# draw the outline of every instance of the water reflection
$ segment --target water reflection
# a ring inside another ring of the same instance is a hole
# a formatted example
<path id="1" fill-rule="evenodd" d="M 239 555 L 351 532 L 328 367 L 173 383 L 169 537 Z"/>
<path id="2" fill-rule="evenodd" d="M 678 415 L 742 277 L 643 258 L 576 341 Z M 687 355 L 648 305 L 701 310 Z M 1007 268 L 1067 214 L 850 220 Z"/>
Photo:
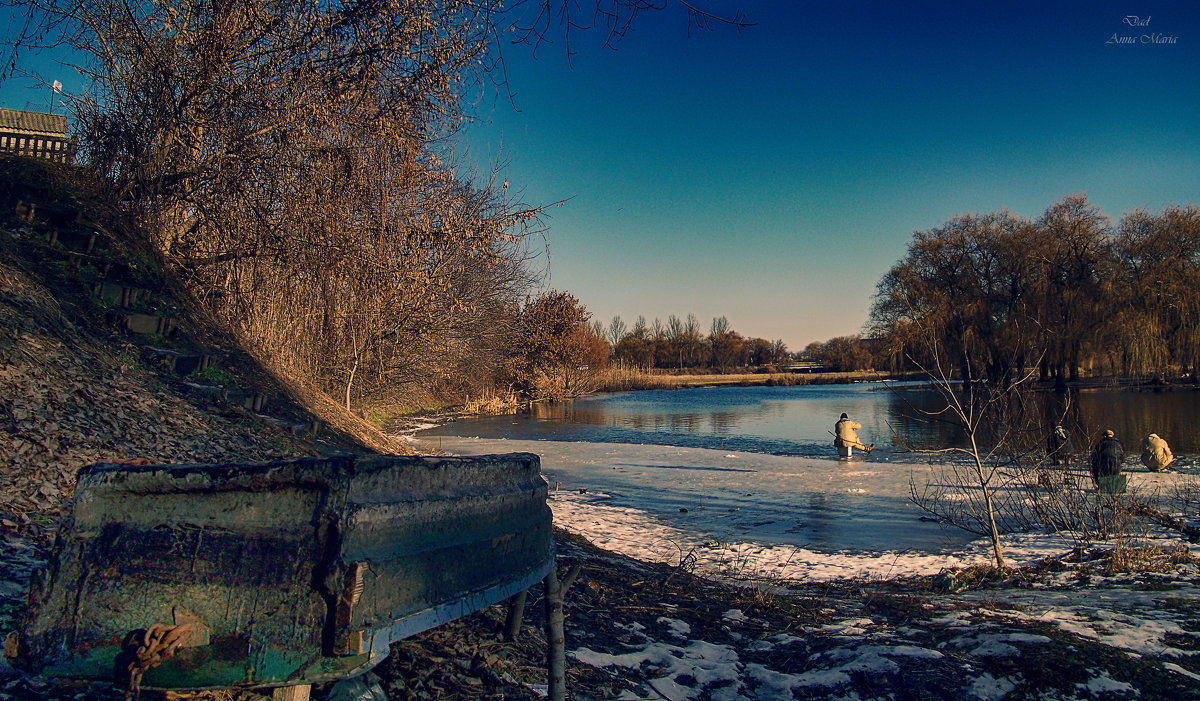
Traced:
<path id="1" fill-rule="evenodd" d="M 929 386 L 916 383 L 863 383 L 848 385 L 780 387 L 730 387 L 632 392 L 591 397 L 561 404 L 535 404 L 527 415 L 466 420 L 430 431 L 430 435 L 445 434 L 538 439 L 662 444 L 809 456 L 833 456 L 832 427 L 842 411 L 863 425 L 860 435 L 877 446 L 871 460 L 896 460 L 907 449 L 936 449 L 967 446 L 967 436 L 956 425 L 927 418 L 945 407 L 943 396 Z M 1031 446 L 1042 446 L 1051 427 L 1060 422 L 1069 430 L 1077 453 L 1086 453 L 1099 430 L 1111 428 L 1124 443 L 1127 453 L 1137 454 L 1143 437 L 1154 431 L 1167 440 L 1177 455 L 1200 453 L 1200 426 L 1192 418 L 1200 415 L 1200 391 L 1160 391 L 1096 390 L 1035 394 L 1041 424 L 1016 437 Z M 980 433 L 986 443 L 992 426 Z"/>
<path id="2" fill-rule="evenodd" d="M 1200 427 L 1194 419 L 1200 409 L 1200 392 L 1176 391 L 1083 390 L 1060 393 L 1050 392 L 1038 393 L 1033 398 L 1039 405 L 1035 414 L 1041 416 L 1041 424 L 1028 428 L 1029 434 L 1015 434 L 1014 440 L 1019 444 L 1041 447 L 1053 426 L 1062 425 L 1070 434 L 1076 453 L 1086 453 L 1102 431 L 1110 428 L 1123 443 L 1127 453 L 1139 453 L 1142 438 L 1153 432 L 1167 439 L 1177 454 L 1200 452 Z M 921 420 L 926 412 L 935 412 L 946 405 L 939 393 L 927 388 L 913 389 L 892 393 L 888 409 L 901 440 L 914 447 L 928 449 L 967 446 L 968 439 L 964 431 L 949 423 Z M 992 444 L 997 427 L 984 426 L 981 435 L 984 445 Z"/>

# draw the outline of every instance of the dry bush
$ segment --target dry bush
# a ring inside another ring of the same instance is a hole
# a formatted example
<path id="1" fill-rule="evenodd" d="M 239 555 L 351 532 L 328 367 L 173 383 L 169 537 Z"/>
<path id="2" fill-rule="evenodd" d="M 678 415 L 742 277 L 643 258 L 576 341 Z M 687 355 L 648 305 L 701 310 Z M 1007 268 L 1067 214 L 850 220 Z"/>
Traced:
<path id="1" fill-rule="evenodd" d="M 488 393 L 473 399 L 468 399 L 462 409 L 463 413 L 475 415 L 503 415 L 516 413 L 522 404 L 518 396 L 510 390 L 506 394 Z"/>
<path id="2" fill-rule="evenodd" d="M 595 379 L 596 386 L 594 391 L 610 392 L 646 389 L 670 389 L 676 386 L 673 376 L 649 372 L 642 368 L 620 361 L 616 361 L 598 374 Z"/>
<path id="3" fill-rule="evenodd" d="M 1174 570 L 1180 565 L 1197 564 L 1198 560 L 1185 545 L 1180 544 L 1172 547 L 1150 546 L 1120 547 L 1113 550 L 1105 562 L 1105 570 L 1107 574 L 1169 572 Z"/>
<path id="4" fill-rule="evenodd" d="M 525 237 L 540 230 L 539 209 L 522 206 L 494 174 L 476 177 L 454 164 L 446 140 L 460 126 L 468 92 L 482 84 L 494 29 L 492 8 L 467 0 L 380 3 L 258 2 L 205 3 L 176 0 L 131 5 L 117 0 L 38 0 L 38 30 L 56 30 L 85 57 L 92 86 L 74 105 L 90 167 L 105 180 L 146 243 L 191 294 L 191 300 L 260 352 L 270 366 L 336 398 L 347 409 L 412 386 L 425 386 L 502 362 L 518 303 L 529 283 Z"/>

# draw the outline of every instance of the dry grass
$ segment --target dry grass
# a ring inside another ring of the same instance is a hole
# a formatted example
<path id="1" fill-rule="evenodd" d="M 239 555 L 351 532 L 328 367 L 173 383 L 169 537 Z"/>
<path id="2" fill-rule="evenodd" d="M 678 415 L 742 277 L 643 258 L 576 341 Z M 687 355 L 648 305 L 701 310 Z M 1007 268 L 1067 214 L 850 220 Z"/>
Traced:
<path id="1" fill-rule="evenodd" d="M 1137 547 L 1119 547 L 1112 551 L 1105 563 L 1106 574 L 1151 572 L 1172 572 L 1180 565 L 1196 563 L 1196 558 L 1185 545 L 1180 544 L 1173 547 L 1147 546 Z"/>
<path id="2" fill-rule="evenodd" d="M 350 411 L 323 392 L 313 387 L 310 383 L 281 371 L 277 371 L 275 377 L 287 393 L 298 401 L 325 424 L 351 437 L 365 447 L 382 454 L 404 454 L 411 451 L 387 435 L 372 423 Z"/>
<path id="3" fill-rule="evenodd" d="M 468 398 L 462 409 L 463 414 L 476 415 L 494 415 L 515 414 L 523 404 L 514 392 L 510 391 L 504 394 L 494 393 L 488 393 L 472 399 Z"/>
<path id="4" fill-rule="evenodd" d="M 595 375 L 595 391 L 606 392 L 653 389 L 677 389 L 697 387 L 730 386 L 787 386 L 813 384 L 828 384 L 879 380 L 880 374 L 872 372 L 818 373 L 809 374 L 781 373 L 693 374 L 672 374 L 619 364 L 615 364 Z"/>

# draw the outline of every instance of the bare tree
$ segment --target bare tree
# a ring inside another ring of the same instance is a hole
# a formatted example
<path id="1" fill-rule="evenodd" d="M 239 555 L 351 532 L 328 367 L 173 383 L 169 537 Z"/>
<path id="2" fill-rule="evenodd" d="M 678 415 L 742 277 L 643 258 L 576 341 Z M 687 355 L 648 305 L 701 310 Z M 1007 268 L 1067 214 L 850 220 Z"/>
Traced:
<path id="1" fill-rule="evenodd" d="M 84 56 L 91 89 L 75 103 L 88 164 L 111 183 L 113 194 L 137 223 L 137 231 L 198 302 L 267 355 L 273 366 L 314 380 L 349 403 L 362 390 L 446 377 L 465 355 L 498 345 L 491 329 L 511 329 L 517 301 L 528 283 L 526 236 L 540 230 L 539 209 L 520 205 L 492 173 L 475 177 L 456 164 L 445 140 L 460 124 L 465 97 L 489 66 L 496 7 L 471 0 L 373 2 L 354 0 L 323 2 L 173 0 L 131 4 L 121 0 L 35 0 L 30 6 L 38 29 L 52 29 Z"/>
<path id="2" fill-rule="evenodd" d="M 1120 363 L 1125 374 L 1152 372 L 1161 377 L 1177 366 L 1195 382 L 1200 375 L 1200 326 L 1194 321 L 1200 312 L 1200 298 L 1193 280 L 1200 271 L 1200 208 L 1169 206 L 1158 216 L 1140 209 L 1129 213 L 1120 222 L 1115 243 L 1119 268 L 1115 293 L 1116 311 L 1109 320 L 1107 331 L 1112 343 L 1106 345 L 1123 353 Z"/>
<path id="3" fill-rule="evenodd" d="M 1114 267 L 1111 252 L 1111 230 L 1108 219 L 1082 195 L 1070 195 L 1049 207 L 1036 224 L 1037 239 L 1030 248 L 1042 257 L 1039 317 L 1047 342 L 1047 359 L 1059 387 L 1065 387 L 1066 380 L 1077 380 L 1081 358 L 1090 341 L 1096 338 L 1104 317 L 1105 300 L 1112 297 L 1107 294 Z"/>
<path id="4" fill-rule="evenodd" d="M 575 54 L 573 43 L 579 33 L 598 33 L 603 39 L 603 47 L 614 49 L 634 28 L 641 13 L 662 11 L 675 6 L 685 14 L 688 32 L 694 29 L 708 31 L 722 25 L 739 30 L 754 25 L 740 9 L 711 9 L 700 3 L 689 0 L 597 0 L 591 3 L 578 3 L 573 0 L 516 0 L 506 11 L 506 21 L 510 23 L 515 42 L 530 45 L 535 51 L 544 45 L 561 42 L 563 52 L 569 60 Z"/>
<path id="5" fill-rule="evenodd" d="M 625 336 L 626 332 L 626 323 L 618 316 L 614 316 L 608 326 L 607 337 L 611 345 L 615 348 Z"/>
<path id="6" fill-rule="evenodd" d="M 919 507 L 966 530 L 988 536 L 991 542 L 993 558 L 997 568 L 1004 569 L 1005 563 L 1000 534 L 1006 522 L 1020 526 L 1029 525 L 1021 482 L 1005 475 L 1003 470 L 1013 470 L 1030 451 L 1030 427 L 1041 425 L 1032 421 L 1028 399 L 1020 389 L 1036 376 L 1036 367 L 1007 385 L 985 385 L 968 381 L 960 384 L 943 367 L 938 360 L 941 355 L 935 347 L 932 351 L 933 365 L 922 368 L 945 405 L 934 411 L 922 411 L 910 406 L 910 411 L 921 419 L 947 423 L 960 430 L 965 439 L 966 447 L 947 447 L 933 452 L 966 456 L 966 464 L 952 461 L 947 467 L 939 489 L 910 483 L 910 498 Z"/>
<path id="7" fill-rule="evenodd" d="M 980 215 L 967 214 L 953 218 L 942 227 L 915 233 L 904 259 L 894 265 L 878 284 L 871 316 L 872 335 L 888 339 L 891 354 L 915 355 L 924 366 L 932 365 L 930 340 L 936 340 L 942 363 L 950 363 L 959 378 L 973 377 L 1002 383 L 1022 375 L 1031 357 L 1040 355 L 1035 346 L 1038 304 L 1034 294 L 1034 267 L 1029 257 L 1038 253 L 1031 244 L 1034 228 L 1030 222 L 1004 211 Z"/>

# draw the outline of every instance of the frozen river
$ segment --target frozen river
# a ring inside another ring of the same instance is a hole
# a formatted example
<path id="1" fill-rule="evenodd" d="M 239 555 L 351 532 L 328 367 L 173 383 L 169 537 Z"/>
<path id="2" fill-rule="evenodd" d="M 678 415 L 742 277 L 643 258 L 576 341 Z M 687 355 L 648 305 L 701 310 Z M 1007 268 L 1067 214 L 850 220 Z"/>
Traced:
<path id="1" fill-rule="evenodd" d="M 897 403 L 911 402 L 903 395 L 924 392 L 919 388 L 888 388 L 878 384 L 780 388 L 720 388 L 663 392 L 634 392 L 584 399 L 522 415 L 460 420 L 417 434 L 422 449 L 460 454 L 522 451 L 540 454 L 544 476 L 559 489 L 551 494 L 557 522 L 616 550 L 667 561 L 694 551 L 727 556 L 731 547 L 753 550 L 751 560 L 784 570 L 803 562 L 806 573 L 825 568 L 895 574 L 896 562 L 918 570 L 987 557 L 987 546 L 976 536 L 936 522 L 910 502 L 910 485 L 939 484 L 945 457 L 903 452 L 900 443 L 952 443 L 954 437 L 897 417 Z M 879 445 L 869 457 L 858 455 L 849 461 L 835 459 L 830 430 L 842 410 L 863 424 L 862 437 Z M 1131 483 L 1145 485 L 1175 479 L 1179 474 L 1153 475 L 1131 464 Z M 1194 402 L 1195 393 L 1177 393 L 1168 396 Z M 1180 472 L 1193 473 L 1190 461 L 1183 461 Z"/>
<path id="2" fill-rule="evenodd" d="M 870 460 L 880 462 L 911 459 L 901 453 L 909 448 L 939 448 L 963 444 L 963 436 L 949 425 L 919 420 L 920 412 L 935 410 L 945 405 L 939 394 L 920 383 L 877 382 L 835 385 L 727 387 L 628 392 L 587 397 L 561 404 L 536 404 L 528 414 L 462 420 L 436 429 L 425 435 L 466 435 L 493 438 L 671 445 L 808 457 L 833 457 L 831 428 L 842 411 L 863 425 L 862 439 L 877 446 Z M 1106 390 L 1078 392 L 1068 395 L 1044 393 L 1038 395 L 1045 407 L 1047 428 L 1060 421 L 1072 431 L 1076 447 L 1086 447 L 1099 428 L 1114 429 L 1129 453 L 1137 453 L 1141 438 L 1153 431 L 1167 439 L 1177 455 L 1193 456 L 1200 451 L 1200 424 L 1191 418 L 1200 414 L 1200 392 L 1187 390 L 1166 392 Z"/>

